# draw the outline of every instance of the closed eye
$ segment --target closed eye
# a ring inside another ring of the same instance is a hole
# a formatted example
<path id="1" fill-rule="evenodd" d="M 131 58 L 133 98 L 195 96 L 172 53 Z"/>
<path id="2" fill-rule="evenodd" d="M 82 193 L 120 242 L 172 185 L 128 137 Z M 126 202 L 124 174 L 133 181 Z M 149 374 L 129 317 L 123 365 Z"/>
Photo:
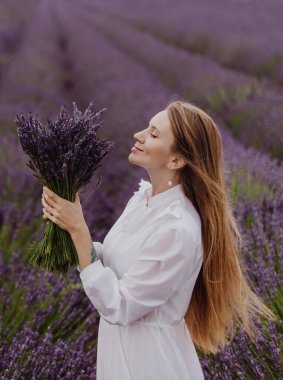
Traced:
<path id="1" fill-rule="evenodd" d="M 150 134 L 152 137 L 156 138 L 158 137 L 152 134 Z"/>

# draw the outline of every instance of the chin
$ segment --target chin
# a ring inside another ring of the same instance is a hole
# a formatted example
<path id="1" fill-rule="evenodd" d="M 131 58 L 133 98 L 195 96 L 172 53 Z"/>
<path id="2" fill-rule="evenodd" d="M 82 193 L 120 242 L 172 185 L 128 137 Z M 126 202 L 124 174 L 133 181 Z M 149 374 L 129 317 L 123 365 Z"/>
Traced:
<path id="1" fill-rule="evenodd" d="M 133 155 L 131 152 L 128 157 L 128 161 L 131 163 L 134 163 L 134 159 L 132 159 Z"/>
<path id="2" fill-rule="evenodd" d="M 128 155 L 128 160 L 130 164 L 131 164 L 139 166 L 143 166 L 141 165 L 133 159 L 132 160 L 133 155 L 131 152 L 129 156 Z"/>

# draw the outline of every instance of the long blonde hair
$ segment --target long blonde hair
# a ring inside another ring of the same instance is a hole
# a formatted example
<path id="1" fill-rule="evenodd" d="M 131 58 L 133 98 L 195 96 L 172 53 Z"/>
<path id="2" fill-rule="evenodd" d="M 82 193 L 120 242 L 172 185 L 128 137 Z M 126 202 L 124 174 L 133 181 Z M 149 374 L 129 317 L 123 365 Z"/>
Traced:
<path id="1" fill-rule="evenodd" d="M 180 169 L 180 180 L 186 195 L 199 213 L 202 223 L 202 237 L 204 253 L 202 266 L 194 287 L 190 303 L 185 316 L 185 320 L 193 340 L 197 347 L 205 353 L 216 353 L 224 348 L 226 344 L 232 340 L 237 323 L 241 324 L 243 328 L 250 338 L 254 339 L 257 329 L 252 318 L 255 313 L 260 314 L 273 320 L 277 320 L 276 316 L 252 290 L 248 283 L 249 279 L 241 255 L 242 239 L 232 212 L 232 208 L 228 192 L 225 187 L 222 141 L 219 129 L 209 115 L 193 104 L 183 101 L 173 101 L 166 107 L 174 138 L 174 144 L 171 151 L 181 154 L 186 160 L 186 165 Z"/>

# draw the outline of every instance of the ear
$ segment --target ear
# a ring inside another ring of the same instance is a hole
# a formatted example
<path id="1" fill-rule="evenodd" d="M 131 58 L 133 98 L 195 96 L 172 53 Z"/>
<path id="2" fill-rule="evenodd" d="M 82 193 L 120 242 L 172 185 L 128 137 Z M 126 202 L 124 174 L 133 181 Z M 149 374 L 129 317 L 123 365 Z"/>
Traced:
<path id="1" fill-rule="evenodd" d="M 174 169 L 180 169 L 184 166 L 186 165 L 186 161 L 184 157 L 181 155 L 176 155 L 174 159 L 172 160 L 174 165 Z"/>

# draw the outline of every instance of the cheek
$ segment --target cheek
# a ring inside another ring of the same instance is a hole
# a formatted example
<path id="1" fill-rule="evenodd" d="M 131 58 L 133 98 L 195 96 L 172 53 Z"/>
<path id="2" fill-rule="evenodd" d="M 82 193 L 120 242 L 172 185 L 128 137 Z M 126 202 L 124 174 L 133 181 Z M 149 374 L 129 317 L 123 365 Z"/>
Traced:
<path id="1" fill-rule="evenodd" d="M 167 146 L 164 146 L 164 143 L 159 142 L 155 142 L 157 143 L 152 144 L 151 148 L 148 151 L 148 152 L 152 158 L 153 158 L 158 162 L 162 162 L 167 159 L 169 154 L 168 151 Z"/>

